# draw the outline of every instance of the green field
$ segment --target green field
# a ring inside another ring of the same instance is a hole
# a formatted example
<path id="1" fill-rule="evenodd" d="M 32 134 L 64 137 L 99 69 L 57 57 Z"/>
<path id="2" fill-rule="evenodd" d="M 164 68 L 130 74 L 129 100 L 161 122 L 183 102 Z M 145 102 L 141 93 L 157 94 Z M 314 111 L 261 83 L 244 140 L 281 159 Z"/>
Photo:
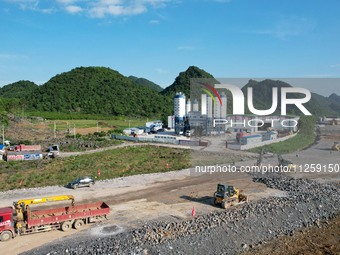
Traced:
<path id="1" fill-rule="evenodd" d="M 190 154 L 189 150 L 151 146 L 138 146 L 134 147 L 128 147 L 104 151 L 91 154 L 65 158 L 60 158 L 52 160 L 0 162 L 0 180 L 2 184 L 0 187 L 0 191 L 2 191 L 19 188 L 39 187 L 53 185 L 65 185 L 69 182 L 81 176 L 87 175 L 92 176 L 98 179 L 108 179 L 146 173 L 162 172 L 182 169 L 190 166 Z M 100 171 L 100 177 L 98 177 L 98 171 Z"/>
<path id="2" fill-rule="evenodd" d="M 259 153 L 263 148 L 265 152 L 270 152 L 274 153 L 279 154 L 289 153 L 301 150 L 309 146 L 314 143 L 316 138 L 315 125 L 315 118 L 311 116 L 302 116 L 299 121 L 299 131 L 296 136 L 285 141 L 271 144 L 249 150 L 249 151 Z"/>
<path id="3" fill-rule="evenodd" d="M 120 129 L 124 129 L 129 127 L 133 127 L 144 126 L 147 120 L 138 120 L 134 119 L 128 120 L 89 120 L 85 119 L 87 120 L 57 120 L 49 121 L 48 127 L 53 130 L 55 125 L 57 131 L 61 131 L 65 130 L 69 128 L 72 131 L 75 126 L 76 130 L 78 128 L 97 128 L 98 126 L 98 132 L 100 132 L 101 128 Z"/>
<path id="4" fill-rule="evenodd" d="M 64 130 L 68 128 L 74 128 L 74 126 L 77 128 L 96 128 L 98 123 L 98 128 L 114 128 L 114 127 L 122 129 L 130 127 L 145 126 L 146 122 L 157 119 L 157 117 L 153 118 L 131 118 L 123 116 L 103 115 L 73 113 L 71 114 L 55 112 L 26 112 L 25 116 L 41 117 L 49 121 L 49 128 L 54 130 L 54 124 L 55 122 L 57 131 Z"/>

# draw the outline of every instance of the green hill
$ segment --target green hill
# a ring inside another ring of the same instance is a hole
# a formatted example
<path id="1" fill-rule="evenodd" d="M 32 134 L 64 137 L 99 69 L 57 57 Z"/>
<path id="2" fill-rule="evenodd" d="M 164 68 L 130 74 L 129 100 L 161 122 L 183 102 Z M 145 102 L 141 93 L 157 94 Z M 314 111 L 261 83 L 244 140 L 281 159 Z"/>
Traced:
<path id="1" fill-rule="evenodd" d="M 330 95 L 328 99 L 329 105 L 329 106 L 336 114 L 338 117 L 340 114 L 340 96 L 338 96 L 338 95 L 334 93 Z"/>
<path id="2" fill-rule="evenodd" d="M 340 103 L 340 96 L 336 95 L 338 94 L 333 93 L 329 96 L 329 100 L 330 99 L 336 102 Z"/>
<path id="3" fill-rule="evenodd" d="M 64 112 L 76 112 L 92 114 L 107 114 L 131 116 L 158 116 L 168 112 L 170 101 L 155 91 L 146 87 L 137 85 L 128 78 L 109 68 L 99 67 L 80 67 L 67 72 L 57 75 L 41 86 L 35 92 L 34 97 L 28 97 L 28 107 L 33 110 L 41 111 Z"/>
<path id="4" fill-rule="evenodd" d="M 278 104 L 277 109 L 275 113 L 277 114 L 281 113 L 281 87 L 292 87 L 291 85 L 282 81 L 267 79 L 259 82 L 254 80 L 250 80 L 242 89 L 243 92 L 246 98 L 247 96 L 247 88 L 252 86 L 253 90 L 253 99 L 254 107 L 259 110 L 265 110 L 270 108 L 272 104 L 272 88 L 275 87 L 279 88 L 278 91 Z M 328 98 L 322 96 L 315 93 L 312 93 L 310 101 L 304 104 L 304 105 L 312 114 L 317 116 L 328 115 L 333 115 L 337 113 L 332 107 L 332 101 Z M 295 106 L 293 105 L 287 105 L 287 114 L 300 115 L 303 113 Z M 302 97 L 297 94 L 293 94 L 288 96 L 291 98 L 297 98 Z M 245 101 L 245 111 L 249 113 L 249 110 Z"/>
<path id="5" fill-rule="evenodd" d="M 10 84 L 6 85 L 0 88 L 0 97 L 7 98 L 15 98 L 22 99 L 29 95 L 35 90 L 38 88 L 38 85 L 30 81 L 24 80 Z"/>
<path id="6" fill-rule="evenodd" d="M 186 71 L 179 73 L 173 84 L 163 90 L 156 84 L 143 78 L 138 78 L 133 76 L 125 77 L 118 72 L 109 68 L 99 67 L 79 67 L 72 70 L 55 76 L 43 85 L 39 86 L 29 81 L 21 81 L 4 86 L 0 90 L 1 108 L 4 113 L 19 106 L 31 111 L 42 111 L 68 113 L 78 113 L 93 114 L 135 116 L 160 117 L 163 119 L 173 113 L 173 98 L 176 92 L 183 92 L 190 98 L 190 78 L 201 78 L 216 81 L 212 75 L 197 67 L 191 65 Z M 254 105 L 256 109 L 263 110 L 269 109 L 272 103 L 272 87 L 291 87 L 288 83 L 266 79 L 259 82 L 251 79 L 242 89 L 247 98 L 247 87 L 253 87 L 254 99 Z M 340 98 L 336 93 L 327 98 L 312 92 L 312 99 L 304 105 L 314 115 L 320 116 L 327 115 L 340 115 Z M 287 106 L 287 113 L 300 115 L 301 111 L 293 106 Z M 227 90 L 228 106 L 228 113 L 232 113 L 232 100 L 231 93 Z M 281 113 L 280 104 L 280 92 L 276 114 Z M 298 98 L 300 95 L 291 95 L 292 98 Z M 21 102 L 12 100 L 9 98 L 15 98 Z M 245 111 L 249 113 L 246 104 Z"/>
<path id="7" fill-rule="evenodd" d="M 193 78 L 214 78 L 212 75 L 201 69 L 195 66 L 191 66 L 185 71 L 180 73 L 176 78 L 173 84 L 164 89 L 160 94 L 165 95 L 173 99 L 177 91 L 178 92 L 183 92 L 188 98 L 190 94 L 190 79 Z"/>
<path id="8" fill-rule="evenodd" d="M 161 92 L 163 89 L 163 88 L 151 81 L 144 78 L 140 78 L 133 76 L 132 76 L 127 77 L 135 83 L 135 84 L 143 86 L 151 89 L 157 92 Z"/>

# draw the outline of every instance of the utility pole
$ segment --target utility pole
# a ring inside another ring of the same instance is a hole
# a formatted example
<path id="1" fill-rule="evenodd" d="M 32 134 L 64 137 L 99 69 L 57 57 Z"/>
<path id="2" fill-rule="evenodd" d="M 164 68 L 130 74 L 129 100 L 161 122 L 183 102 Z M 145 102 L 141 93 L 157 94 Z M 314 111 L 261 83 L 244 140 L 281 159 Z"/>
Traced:
<path id="1" fill-rule="evenodd" d="M 54 138 L 56 138 L 56 122 L 54 120 Z"/>
<path id="2" fill-rule="evenodd" d="M 76 139 L 76 127 L 74 123 L 74 139 Z"/>
<path id="3" fill-rule="evenodd" d="M 2 138 L 3 142 L 3 146 L 5 144 L 5 140 L 4 131 L 5 127 L 4 129 L 4 125 L 2 125 L 2 136 L 3 140 Z"/>

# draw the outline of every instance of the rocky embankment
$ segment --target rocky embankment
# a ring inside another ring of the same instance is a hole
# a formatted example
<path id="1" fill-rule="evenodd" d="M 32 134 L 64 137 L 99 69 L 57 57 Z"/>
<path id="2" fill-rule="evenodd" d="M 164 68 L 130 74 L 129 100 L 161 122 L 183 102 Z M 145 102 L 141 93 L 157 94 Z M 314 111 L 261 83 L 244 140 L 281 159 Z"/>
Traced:
<path id="1" fill-rule="evenodd" d="M 253 175 L 253 181 L 265 183 L 268 187 L 288 192 L 286 197 L 274 197 L 215 212 L 205 215 L 201 215 L 189 220 L 170 222 L 163 221 L 150 223 L 137 229 L 129 230 L 113 235 L 104 235 L 100 237 L 86 237 L 70 239 L 47 245 L 25 253 L 26 254 L 147 254 L 233 254 L 241 252 L 268 241 L 280 235 L 292 235 L 297 229 L 319 224 L 320 221 L 335 217 L 340 211 L 340 188 L 330 184 L 321 184 L 314 181 L 303 179 L 294 179 L 281 174 L 268 173 Z"/>

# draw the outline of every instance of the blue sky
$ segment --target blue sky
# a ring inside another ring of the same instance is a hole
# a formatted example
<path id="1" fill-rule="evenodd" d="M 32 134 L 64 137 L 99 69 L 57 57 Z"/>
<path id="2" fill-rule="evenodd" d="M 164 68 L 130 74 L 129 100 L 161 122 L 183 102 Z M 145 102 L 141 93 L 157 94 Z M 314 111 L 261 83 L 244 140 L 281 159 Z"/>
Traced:
<path id="1" fill-rule="evenodd" d="M 191 65 L 197 66 L 217 77 L 302 77 L 311 78 L 340 77 L 340 1 L 334 0 L 277 1 L 267 0 L 81 0 L 0 0 L 0 86 L 19 80 L 29 80 L 42 84 L 55 75 L 79 66 L 103 66 L 112 68 L 127 76 L 132 75 L 149 79 L 164 87 L 171 84 L 179 72 L 186 70 Z M 340 93 L 340 86 L 314 87 L 310 89 L 327 96 L 332 92 Z"/>

